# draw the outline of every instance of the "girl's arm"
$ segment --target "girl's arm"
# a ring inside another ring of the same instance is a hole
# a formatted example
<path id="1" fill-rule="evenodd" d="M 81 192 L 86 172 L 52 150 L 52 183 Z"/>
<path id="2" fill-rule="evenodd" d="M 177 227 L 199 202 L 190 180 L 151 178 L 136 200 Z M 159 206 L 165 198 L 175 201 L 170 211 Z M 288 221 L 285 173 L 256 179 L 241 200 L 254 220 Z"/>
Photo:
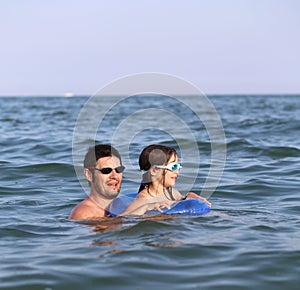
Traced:
<path id="1" fill-rule="evenodd" d="M 204 202 L 210 207 L 211 207 L 211 203 L 206 199 L 205 198 L 200 196 L 193 192 L 188 192 L 186 196 L 184 197 L 182 197 L 182 194 L 178 191 L 174 189 L 173 188 L 173 192 L 172 192 L 174 196 L 177 201 L 187 199 L 198 199 Z"/>
<path id="2" fill-rule="evenodd" d="M 200 196 L 193 192 L 188 192 L 185 198 L 183 199 L 198 199 L 204 202 L 205 202 L 210 208 L 212 204 L 206 199 L 205 198 Z"/>
<path id="3" fill-rule="evenodd" d="M 149 199 L 137 198 L 128 206 L 124 212 L 119 215 L 120 216 L 133 215 L 142 215 L 151 210 L 156 210 L 162 212 L 162 209 L 165 208 L 170 209 L 170 203 L 166 201 L 158 201 L 153 198 Z"/>

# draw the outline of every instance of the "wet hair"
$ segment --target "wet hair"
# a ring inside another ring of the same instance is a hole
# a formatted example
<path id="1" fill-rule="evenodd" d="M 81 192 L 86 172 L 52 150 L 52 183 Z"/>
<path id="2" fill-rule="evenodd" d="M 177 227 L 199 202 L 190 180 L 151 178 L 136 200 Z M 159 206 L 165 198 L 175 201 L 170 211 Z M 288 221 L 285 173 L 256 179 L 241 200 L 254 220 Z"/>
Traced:
<path id="1" fill-rule="evenodd" d="M 122 166 L 122 164 L 121 157 L 117 149 L 116 150 L 113 146 L 104 144 L 100 144 L 93 146 L 89 147 L 84 159 L 84 168 L 88 168 L 96 166 L 96 162 L 97 162 L 99 158 L 106 157 L 114 156 L 118 158 L 120 161 Z"/>
<path id="2" fill-rule="evenodd" d="M 144 148 L 141 153 L 139 157 L 139 164 L 140 170 L 144 171 L 142 175 L 142 179 L 138 193 L 139 192 L 143 190 L 143 189 L 148 188 L 151 183 L 152 183 L 150 174 L 148 170 L 154 165 L 166 165 L 172 156 L 177 156 L 177 153 L 175 149 L 171 147 L 163 145 L 156 144 L 152 144 Z M 168 189 L 169 194 L 172 195 L 171 194 L 172 188 Z"/>

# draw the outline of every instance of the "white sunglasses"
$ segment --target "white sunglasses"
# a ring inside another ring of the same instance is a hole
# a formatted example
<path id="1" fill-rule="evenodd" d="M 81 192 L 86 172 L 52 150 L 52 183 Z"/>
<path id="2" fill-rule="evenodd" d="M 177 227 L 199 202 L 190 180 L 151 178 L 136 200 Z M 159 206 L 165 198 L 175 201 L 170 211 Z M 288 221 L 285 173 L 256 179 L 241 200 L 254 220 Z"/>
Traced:
<path id="1" fill-rule="evenodd" d="M 179 168 L 183 168 L 182 167 L 180 163 L 171 162 L 173 163 L 170 163 L 166 165 L 154 165 L 153 167 L 161 169 L 166 169 L 170 171 L 175 171 L 181 169 Z"/>

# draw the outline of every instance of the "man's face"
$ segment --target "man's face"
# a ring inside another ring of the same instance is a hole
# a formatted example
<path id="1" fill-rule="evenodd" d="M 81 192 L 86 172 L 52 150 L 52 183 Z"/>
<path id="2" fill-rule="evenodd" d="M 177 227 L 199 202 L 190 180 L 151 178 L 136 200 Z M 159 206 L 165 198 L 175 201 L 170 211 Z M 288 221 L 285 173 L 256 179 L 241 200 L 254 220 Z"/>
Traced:
<path id="1" fill-rule="evenodd" d="M 104 174 L 97 170 L 94 170 L 94 176 L 91 183 L 92 190 L 96 191 L 97 194 L 106 198 L 107 199 L 114 199 L 119 194 L 121 186 L 122 178 L 122 173 L 118 173 L 113 169 L 109 174 Z M 105 157 L 99 158 L 97 162 L 95 167 L 99 169 L 108 168 L 116 169 L 114 168 L 121 166 L 121 162 L 117 157 L 113 156 L 108 156 L 110 157 Z"/>

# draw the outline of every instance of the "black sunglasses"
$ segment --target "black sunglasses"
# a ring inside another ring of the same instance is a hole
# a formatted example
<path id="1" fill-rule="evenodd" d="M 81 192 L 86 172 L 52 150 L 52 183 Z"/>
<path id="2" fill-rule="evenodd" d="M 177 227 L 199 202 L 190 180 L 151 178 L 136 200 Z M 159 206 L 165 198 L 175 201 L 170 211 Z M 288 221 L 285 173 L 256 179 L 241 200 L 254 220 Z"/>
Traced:
<path id="1" fill-rule="evenodd" d="M 106 175 L 111 173 L 114 169 L 116 172 L 117 173 L 121 173 L 125 170 L 125 166 L 121 166 L 114 168 L 115 169 L 109 167 L 100 169 L 98 168 L 93 167 L 88 169 L 92 170 L 96 170 L 101 172 L 101 173 Z"/>

